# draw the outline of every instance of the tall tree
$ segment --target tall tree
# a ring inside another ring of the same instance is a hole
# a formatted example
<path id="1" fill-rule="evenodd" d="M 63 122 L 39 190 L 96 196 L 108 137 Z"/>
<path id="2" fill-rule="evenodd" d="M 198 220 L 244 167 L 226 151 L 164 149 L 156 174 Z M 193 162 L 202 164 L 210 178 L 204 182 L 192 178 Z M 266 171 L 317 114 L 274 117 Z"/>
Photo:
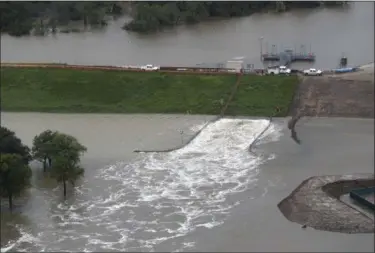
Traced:
<path id="1" fill-rule="evenodd" d="M 14 132 L 5 127 L 0 127 L 0 153 L 5 154 L 17 154 L 21 156 L 25 164 L 29 164 L 28 163 L 32 158 L 30 154 L 30 150 L 27 146 L 22 143 L 20 139 L 16 136 Z"/>
<path id="2" fill-rule="evenodd" d="M 43 171 L 45 172 L 47 167 L 47 163 L 48 163 L 48 167 L 50 167 L 52 162 L 51 158 L 54 152 L 53 138 L 59 133 L 56 131 L 47 130 L 34 137 L 33 142 L 32 150 L 31 150 L 33 158 L 43 163 Z"/>
<path id="3" fill-rule="evenodd" d="M 0 154 L 0 193 L 1 197 L 7 197 L 9 202 L 9 207 L 12 212 L 13 206 L 13 197 L 17 197 L 21 195 L 30 185 L 30 181 L 32 173 L 30 167 L 24 163 L 24 158 L 17 154 Z"/>
<path id="4" fill-rule="evenodd" d="M 55 158 L 54 163 L 52 167 L 52 174 L 51 174 L 56 180 L 58 182 L 63 184 L 63 192 L 64 198 L 66 198 L 67 192 L 67 187 L 66 183 L 69 182 L 74 186 L 76 181 L 77 180 L 84 175 L 84 169 L 77 164 L 77 162 L 76 162 L 67 155 L 68 156 L 59 156 Z"/>
<path id="5" fill-rule="evenodd" d="M 84 169 L 79 165 L 81 156 L 87 151 L 86 147 L 79 143 L 75 137 L 66 134 L 58 133 L 54 135 L 51 141 L 53 148 L 51 154 L 52 163 L 51 172 L 51 176 L 59 182 L 63 183 L 64 191 L 64 197 L 66 197 L 66 183 L 69 182 L 74 186 L 75 181 L 79 178 L 84 175 Z"/>

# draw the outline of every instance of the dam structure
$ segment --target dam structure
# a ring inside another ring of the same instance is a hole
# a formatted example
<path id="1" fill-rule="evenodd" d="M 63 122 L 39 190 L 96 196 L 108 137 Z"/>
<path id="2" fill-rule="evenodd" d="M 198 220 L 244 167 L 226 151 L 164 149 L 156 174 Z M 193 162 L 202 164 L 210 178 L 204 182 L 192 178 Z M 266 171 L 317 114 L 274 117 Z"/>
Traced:
<path id="1" fill-rule="evenodd" d="M 278 53 L 276 45 L 272 45 L 271 50 L 271 52 L 268 52 L 268 45 L 265 53 L 263 53 L 262 46 L 261 47 L 261 61 L 264 62 L 279 62 L 279 64 L 277 65 L 284 66 L 288 66 L 293 62 L 299 62 L 303 61 L 306 62 L 314 62 L 316 58 L 315 54 L 311 52 L 311 47 L 310 45 L 310 50 L 307 54 L 304 44 L 303 46 L 302 44 L 298 53 L 296 49 L 292 50 L 293 49 L 287 49 Z"/>
<path id="2" fill-rule="evenodd" d="M 278 61 L 280 66 L 287 66 L 291 64 L 293 62 L 299 61 L 314 62 L 316 57 L 315 54 L 311 53 L 307 54 L 297 54 L 292 50 L 284 50 L 286 51 L 276 54 L 263 54 L 262 56 L 262 60 L 263 62 L 270 61 Z"/>

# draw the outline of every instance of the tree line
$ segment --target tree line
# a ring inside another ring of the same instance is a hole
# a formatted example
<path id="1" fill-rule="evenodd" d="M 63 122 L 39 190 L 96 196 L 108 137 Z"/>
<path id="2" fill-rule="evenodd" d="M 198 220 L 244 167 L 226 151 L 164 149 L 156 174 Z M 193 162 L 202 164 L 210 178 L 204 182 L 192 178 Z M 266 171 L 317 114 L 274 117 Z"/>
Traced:
<path id="1" fill-rule="evenodd" d="M 123 29 L 141 32 L 157 31 L 165 27 L 169 27 L 181 24 L 192 24 L 212 18 L 222 18 L 247 16 L 257 12 L 270 11 L 283 12 L 295 8 L 313 8 L 325 5 L 334 6 L 341 5 L 345 2 L 302 1 L 243 1 L 239 2 L 235 1 L 219 1 L 221 2 L 207 1 L 202 2 L 194 1 L 162 2 L 153 2 L 136 2 L 133 7 L 134 11 L 133 16 L 133 20 L 124 25 Z"/>
<path id="2" fill-rule="evenodd" d="M 2 33 L 7 33 L 13 36 L 18 36 L 29 35 L 33 30 L 35 35 L 43 35 L 47 33 L 49 29 L 53 32 L 57 32 L 57 27 L 67 25 L 72 21 L 76 21 L 81 22 L 84 27 L 90 26 L 105 26 L 107 23 L 107 17 L 119 15 L 123 13 L 124 5 L 119 2 L 107 1 L 98 2 L 74 1 L 54 1 L 56 2 L 46 1 L 41 2 L 35 1 L 28 2 L 22 1 L 8 1 L 6 2 L 0 2 L 0 28 Z"/>
<path id="3" fill-rule="evenodd" d="M 6 2 L 0 2 L 0 28 L 2 33 L 6 33 L 15 36 L 29 35 L 33 30 L 36 35 L 45 35 L 49 29 L 55 33 L 58 26 L 65 25 L 72 21 L 80 21 L 85 28 L 90 25 L 99 26 L 106 26 L 108 17 L 121 15 L 128 12 L 133 18 L 130 22 L 124 24 L 123 29 L 138 32 L 150 32 L 157 31 L 163 28 L 174 26 L 181 24 L 192 24 L 212 18 L 237 17 L 250 15 L 253 13 L 272 10 L 279 12 L 287 11 L 294 8 L 313 8 L 321 6 L 340 6 L 346 3 L 346 1 L 333 1 L 329 2 L 323 1 L 246 1 L 239 2 L 233 1 L 177 1 L 173 2 L 163 1 L 150 1 L 142 2 L 124 1 L 120 2 L 110 1 L 87 2 L 83 1 L 79 2 L 49 2 L 32 2 L 11 1 Z"/>
<path id="4" fill-rule="evenodd" d="M 17 137 L 13 131 L 5 127 L 0 127 L 0 198 L 7 198 L 10 210 L 13 208 L 13 199 L 22 195 L 31 185 L 32 170 L 28 164 L 33 160 L 40 161 L 44 172 L 48 172 L 50 176 L 63 185 L 63 193 L 65 199 L 66 197 L 67 182 L 74 185 L 77 180 L 84 175 L 84 169 L 80 165 L 81 156 L 87 151 L 86 147 L 79 143 L 77 139 L 73 136 L 55 131 L 47 130 L 34 137 L 31 150 L 28 146 L 23 144 L 21 140 Z"/>

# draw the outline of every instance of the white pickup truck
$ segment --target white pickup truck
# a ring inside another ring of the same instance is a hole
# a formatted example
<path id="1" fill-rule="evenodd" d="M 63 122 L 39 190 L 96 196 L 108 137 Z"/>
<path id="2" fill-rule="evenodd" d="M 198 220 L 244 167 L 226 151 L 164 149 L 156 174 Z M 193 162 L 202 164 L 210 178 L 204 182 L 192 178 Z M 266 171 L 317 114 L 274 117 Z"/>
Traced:
<path id="1" fill-rule="evenodd" d="M 160 69 L 160 67 L 158 66 L 154 66 L 150 64 L 146 64 L 148 65 L 141 66 L 141 70 L 146 71 L 156 71 Z"/>
<path id="2" fill-rule="evenodd" d="M 267 74 L 273 75 L 284 74 L 282 75 L 287 75 L 291 74 L 291 69 L 290 69 L 285 66 L 278 66 L 280 67 L 272 68 L 268 68 L 267 70 Z"/>
<path id="3" fill-rule="evenodd" d="M 311 68 L 307 70 L 302 71 L 304 72 L 302 73 L 306 76 L 321 76 L 323 74 L 321 70 L 318 70 L 314 68 Z"/>

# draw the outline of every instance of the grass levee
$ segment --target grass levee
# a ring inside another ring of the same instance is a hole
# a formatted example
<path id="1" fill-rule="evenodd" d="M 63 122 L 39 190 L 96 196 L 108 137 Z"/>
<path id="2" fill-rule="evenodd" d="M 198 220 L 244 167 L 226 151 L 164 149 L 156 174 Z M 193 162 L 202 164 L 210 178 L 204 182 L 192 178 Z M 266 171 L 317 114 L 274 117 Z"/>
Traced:
<path id="1" fill-rule="evenodd" d="M 230 102 L 225 115 L 232 115 L 271 116 L 286 116 L 293 99 L 294 93 L 297 88 L 299 80 L 297 76 L 261 76 L 244 75 L 241 78 L 239 87 L 234 97 Z"/>
<path id="2" fill-rule="evenodd" d="M 87 113 L 184 113 L 189 112 L 193 114 L 219 114 L 222 107 L 222 102 L 227 100 L 236 79 L 236 75 L 192 75 L 155 72 L 136 72 L 93 70 L 60 69 L 46 68 L 12 68 L 2 67 L 1 72 L 1 110 L 6 111 L 44 112 Z M 265 116 L 277 106 L 287 108 L 292 99 L 295 87 L 297 83 L 296 77 L 279 77 L 243 76 L 239 90 L 230 104 L 226 114 L 233 115 L 242 115 Z"/>

